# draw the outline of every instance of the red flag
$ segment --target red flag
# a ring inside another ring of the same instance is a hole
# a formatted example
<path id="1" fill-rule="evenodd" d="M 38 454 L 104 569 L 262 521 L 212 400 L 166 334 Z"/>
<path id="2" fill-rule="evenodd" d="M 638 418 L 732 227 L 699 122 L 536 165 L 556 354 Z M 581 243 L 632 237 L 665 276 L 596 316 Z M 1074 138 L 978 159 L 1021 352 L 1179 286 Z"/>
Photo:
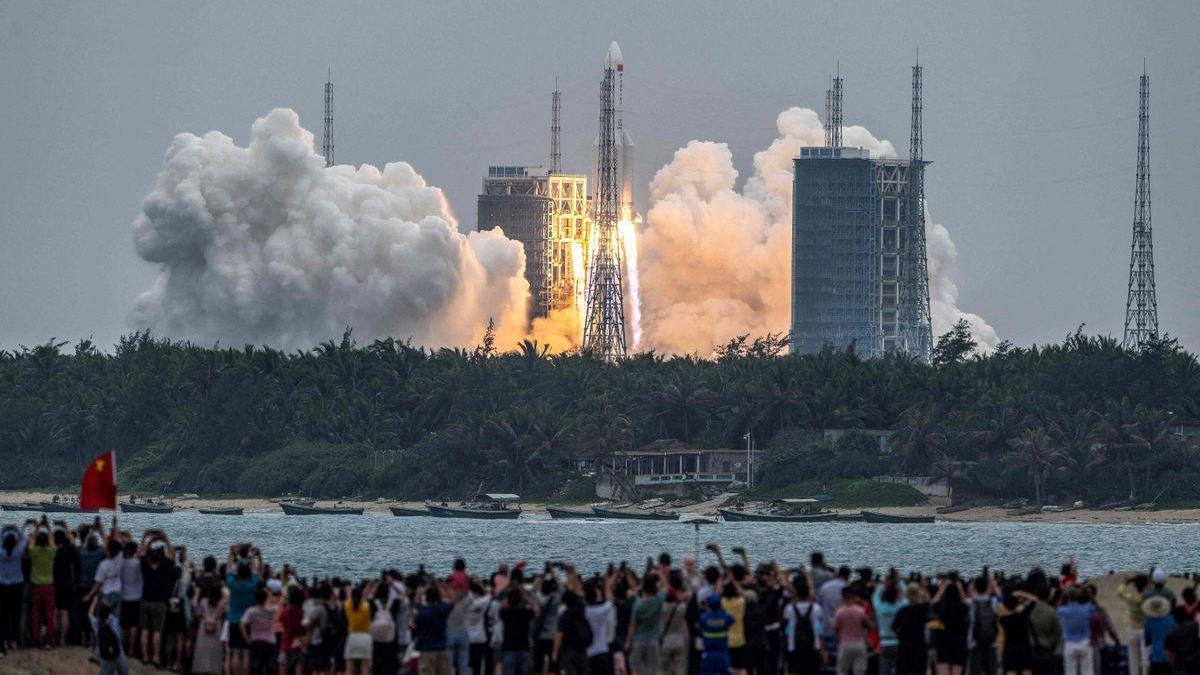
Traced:
<path id="1" fill-rule="evenodd" d="M 117 510 L 117 491 L 115 477 L 115 451 L 109 451 L 93 459 L 83 475 L 80 498 L 80 508 L 85 509 L 104 509 Z"/>

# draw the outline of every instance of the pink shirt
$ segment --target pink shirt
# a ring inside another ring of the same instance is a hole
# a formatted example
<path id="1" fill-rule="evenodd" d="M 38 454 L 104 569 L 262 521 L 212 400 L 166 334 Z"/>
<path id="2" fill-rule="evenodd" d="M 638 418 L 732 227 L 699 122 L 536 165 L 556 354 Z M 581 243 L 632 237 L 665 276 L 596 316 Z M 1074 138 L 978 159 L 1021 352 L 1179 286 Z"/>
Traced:
<path id="1" fill-rule="evenodd" d="M 242 623 L 245 627 L 251 642 L 268 642 L 273 644 L 275 640 L 274 625 L 274 612 L 264 607 L 255 606 L 250 608 L 243 614 Z"/>
<path id="2" fill-rule="evenodd" d="M 834 627 L 837 634 L 839 644 L 864 644 L 867 630 L 867 619 L 864 610 L 856 605 L 849 606 L 843 605 L 836 610 L 834 621 Z"/>

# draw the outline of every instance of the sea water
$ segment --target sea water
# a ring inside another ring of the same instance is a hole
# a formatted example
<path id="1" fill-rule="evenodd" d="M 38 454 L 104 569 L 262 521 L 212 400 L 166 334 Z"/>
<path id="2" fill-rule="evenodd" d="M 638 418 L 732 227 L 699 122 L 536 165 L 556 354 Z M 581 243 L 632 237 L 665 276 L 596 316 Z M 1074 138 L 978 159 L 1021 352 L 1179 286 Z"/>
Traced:
<path id="1" fill-rule="evenodd" d="M 454 557 L 465 556 L 473 572 L 484 573 L 502 562 L 526 561 L 539 568 L 545 561 L 567 560 L 584 572 L 601 571 L 611 562 L 627 561 L 640 569 L 646 558 L 667 551 L 677 559 L 692 553 L 705 565 L 716 561 L 703 545 L 712 540 L 728 552 L 733 546 L 745 547 L 752 561 L 774 560 L 784 567 L 806 564 L 810 551 L 821 550 L 831 564 L 930 572 L 952 570 L 973 572 L 985 567 L 1022 573 L 1037 565 L 1053 573 L 1073 554 L 1084 576 L 1161 565 L 1171 572 L 1193 572 L 1200 568 L 1200 524 L 1103 524 L 1011 522 L 904 524 L 836 523 L 722 523 L 698 526 L 672 521 L 558 520 L 525 514 L 518 520 L 477 520 L 424 517 L 395 517 L 389 514 L 287 516 L 277 512 L 248 512 L 242 516 L 216 516 L 182 511 L 170 514 L 119 514 L 119 525 L 139 538 L 144 528 L 163 528 L 176 544 L 187 544 L 190 558 L 198 564 L 206 554 L 223 562 L 232 543 L 252 542 L 261 549 L 268 564 L 290 564 L 304 575 L 368 577 L 387 567 L 410 571 L 421 563 L 431 570 L 449 570 Z"/>

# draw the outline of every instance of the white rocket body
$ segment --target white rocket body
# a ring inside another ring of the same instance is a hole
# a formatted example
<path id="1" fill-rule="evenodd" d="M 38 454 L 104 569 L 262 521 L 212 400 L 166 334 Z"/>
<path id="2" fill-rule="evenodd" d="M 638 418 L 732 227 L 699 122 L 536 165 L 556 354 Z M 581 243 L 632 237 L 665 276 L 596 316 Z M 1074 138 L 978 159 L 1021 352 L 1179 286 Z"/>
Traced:
<path id="1" fill-rule="evenodd" d="M 614 85 L 615 89 L 612 93 L 615 112 L 615 139 L 618 146 L 618 167 L 621 189 L 621 207 L 620 220 L 633 220 L 633 197 L 632 193 L 633 175 L 634 144 L 623 123 L 623 79 L 624 69 L 623 58 L 619 45 L 615 41 L 610 44 L 605 56 L 604 69 L 613 68 L 615 72 Z M 598 157 L 598 148 L 599 138 L 595 142 L 597 152 L 593 153 Z"/>

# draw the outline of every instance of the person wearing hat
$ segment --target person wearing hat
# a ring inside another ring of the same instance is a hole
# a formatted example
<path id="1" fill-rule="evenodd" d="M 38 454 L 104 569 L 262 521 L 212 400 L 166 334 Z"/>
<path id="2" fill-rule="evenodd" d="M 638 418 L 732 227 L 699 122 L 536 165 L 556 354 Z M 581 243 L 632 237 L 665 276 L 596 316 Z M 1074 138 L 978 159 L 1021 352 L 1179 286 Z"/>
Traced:
<path id="1" fill-rule="evenodd" d="M 1143 591 L 1142 596 L 1143 601 L 1148 598 L 1154 596 L 1160 596 L 1166 598 L 1173 607 L 1176 601 L 1176 597 L 1173 591 L 1166 586 L 1167 576 L 1164 570 L 1160 567 L 1155 567 L 1152 572 L 1150 578 L 1152 585 Z"/>
<path id="2" fill-rule="evenodd" d="M 1149 675 L 1168 675 L 1172 671 L 1168 662 L 1165 649 L 1165 638 L 1176 625 L 1176 621 L 1172 615 L 1173 603 L 1166 595 L 1149 593 L 1143 601 L 1142 610 L 1144 617 L 1144 640 L 1150 651 L 1149 660 Z"/>
<path id="3" fill-rule="evenodd" d="M 729 647 L 729 632 L 735 621 L 734 617 L 722 608 L 722 597 L 714 593 L 707 598 L 707 610 L 701 614 L 696 624 L 703 645 L 700 669 L 701 675 L 727 675 L 731 667 Z"/>

